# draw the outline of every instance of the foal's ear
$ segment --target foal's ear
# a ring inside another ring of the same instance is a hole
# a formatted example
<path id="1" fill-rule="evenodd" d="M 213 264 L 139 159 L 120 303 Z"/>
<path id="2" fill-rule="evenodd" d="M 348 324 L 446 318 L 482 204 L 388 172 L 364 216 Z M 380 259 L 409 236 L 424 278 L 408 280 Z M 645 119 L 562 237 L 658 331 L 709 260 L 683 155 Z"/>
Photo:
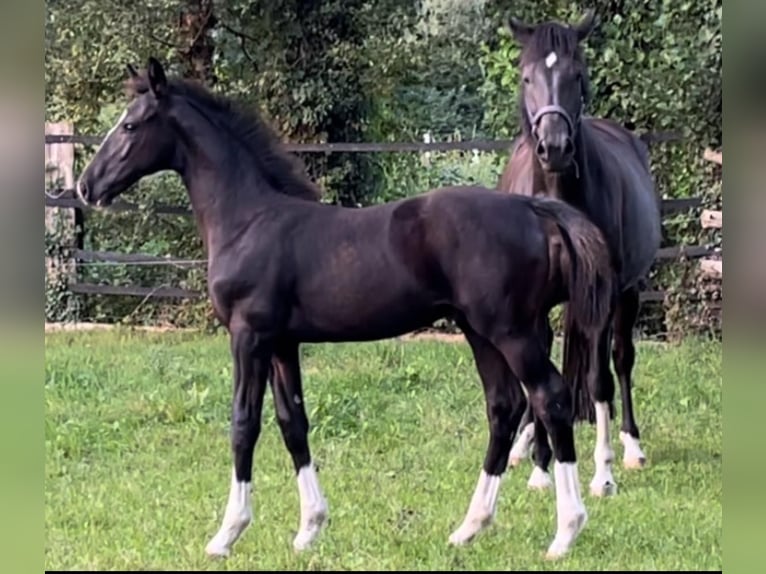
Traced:
<path id="1" fill-rule="evenodd" d="M 596 13 L 594 8 L 589 8 L 583 17 L 573 28 L 577 34 L 578 42 L 581 42 L 590 36 L 590 35 L 599 23 Z"/>
<path id="2" fill-rule="evenodd" d="M 512 16 L 510 16 L 507 21 L 507 26 L 516 41 L 523 45 L 534 32 L 535 26 L 533 25 L 527 24 L 520 20 Z"/>
<path id="3" fill-rule="evenodd" d="M 138 77 L 138 73 L 137 71 L 132 64 L 129 63 L 125 65 L 130 78 L 134 78 Z"/>
<path id="4" fill-rule="evenodd" d="M 163 68 L 160 62 L 155 57 L 150 57 L 148 61 L 147 69 L 150 88 L 156 98 L 160 98 L 166 95 L 167 91 L 167 79 Z"/>

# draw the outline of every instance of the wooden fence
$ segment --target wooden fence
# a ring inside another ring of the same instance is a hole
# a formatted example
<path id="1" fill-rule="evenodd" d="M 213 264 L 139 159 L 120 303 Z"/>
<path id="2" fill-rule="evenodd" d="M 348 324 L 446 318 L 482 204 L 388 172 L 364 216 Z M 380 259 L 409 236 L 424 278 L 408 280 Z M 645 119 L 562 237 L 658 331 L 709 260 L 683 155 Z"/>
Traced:
<path id="1" fill-rule="evenodd" d="M 700 260 L 700 269 L 705 276 L 716 279 L 722 279 L 723 272 L 722 257 L 710 258 L 707 257 Z M 715 210 L 704 209 L 700 217 L 702 229 L 722 229 L 722 210 Z M 707 160 L 722 166 L 722 152 L 717 152 L 707 148 L 702 156 Z"/>
<path id="2" fill-rule="evenodd" d="M 509 149 L 512 140 L 474 140 L 467 141 L 428 143 L 415 142 L 296 144 L 285 144 L 289 150 L 298 153 L 376 153 L 442 151 L 456 150 L 505 151 Z M 78 282 L 76 276 L 70 276 L 68 288 L 72 293 L 123 296 L 135 296 L 145 298 L 169 298 L 194 299 L 206 297 L 206 293 L 166 286 L 110 285 Z M 72 254 L 75 262 L 101 262 L 130 265 L 149 264 L 182 266 L 205 265 L 205 260 L 182 260 L 137 253 L 122 253 L 74 249 Z M 694 258 L 699 259 L 702 268 L 722 271 L 721 262 L 708 257 L 715 254 L 715 249 L 707 245 L 680 245 L 661 248 L 657 254 L 656 262 Z M 63 133 L 59 125 L 46 125 L 45 150 L 55 146 L 96 145 L 101 141 L 101 136 L 75 135 L 71 133 Z M 88 210 L 76 197 L 71 187 L 53 186 L 46 190 L 45 204 L 47 210 Z M 663 217 L 703 206 L 699 197 L 678 199 L 663 199 L 661 205 Z M 150 209 L 151 213 L 184 217 L 193 216 L 188 206 L 170 205 L 157 205 Z M 653 134 L 649 133 L 641 134 L 642 139 L 649 144 L 680 141 L 681 137 L 673 132 Z M 720 226 L 721 213 L 704 210 L 702 217 L 702 227 Z M 136 204 L 118 199 L 108 209 L 116 211 L 136 211 L 140 209 Z M 646 290 L 641 293 L 642 301 L 663 301 L 665 297 L 664 291 Z M 64 154 L 68 159 L 74 154 Z M 46 159 L 52 154 L 46 153 Z"/>

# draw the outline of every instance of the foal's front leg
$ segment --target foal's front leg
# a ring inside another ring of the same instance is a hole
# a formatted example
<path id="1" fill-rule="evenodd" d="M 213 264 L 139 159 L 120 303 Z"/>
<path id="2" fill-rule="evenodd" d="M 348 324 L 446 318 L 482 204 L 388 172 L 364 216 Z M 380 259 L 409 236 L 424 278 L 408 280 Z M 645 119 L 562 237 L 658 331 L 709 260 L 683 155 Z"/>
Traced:
<path id="1" fill-rule="evenodd" d="M 471 347 L 484 389 L 490 433 L 490 438 L 482 470 L 467 512 L 462 523 L 449 537 L 449 542 L 454 545 L 461 545 L 470 541 L 493 521 L 497 503 L 501 478 L 506 469 L 513 437 L 521 419 L 526 403 L 520 383 L 506 362 L 502 354 L 487 340 L 479 335 L 468 325 L 462 323 L 461 327 Z"/>
<path id="2" fill-rule="evenodd" d="M 311 456 L 308 441 L 309 422 L 306 415 L 303 398 L 298 345 L 294 343 L 285 343 L 276 346 L 273 358 L 273 375 L 271 383 L 278 423 L 286 446 L 292 458 L 296 474 L 300 500 L 300 523 L 299 530 L 293 542 L 294 549 L 299 550 L 307 549 L 318 536 L 328 517 L 328 507 L 321 488 Z"/>
<path id="3" fill-rule="evenodd" d="M 264 393 L 267 382 L 270 356 L 268 345 L 250 327 L 241 327 L 231 330 L 230 340 L 234 369 L 234 380 L 231 439 L 234 460 L 229 498 L 220 529 L 207 545 L 206 551 L 209 556 L 228 556 L 233 545 L 252 521 L 251 490 L 253 453 L 261 428 L 261 418 Z"/>

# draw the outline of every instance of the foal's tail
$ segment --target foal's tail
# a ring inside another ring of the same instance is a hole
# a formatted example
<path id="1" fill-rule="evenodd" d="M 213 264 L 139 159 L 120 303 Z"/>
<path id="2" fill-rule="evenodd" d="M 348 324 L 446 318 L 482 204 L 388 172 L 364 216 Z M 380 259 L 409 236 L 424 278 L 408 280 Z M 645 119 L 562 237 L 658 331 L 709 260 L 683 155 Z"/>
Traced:
<path id="1" fill-rule="evenodd" d="M 565 381 L 569 384 L 574 396 L 574 419 L 595 422 L 595 411 L 588 385 L 589 370 L 593 374 L 597 369 L 597 348 L 599 337 L 606 327 L 611 317 L 617 282 L 608 246 L 600 230 L 578 209 L 560 200 L 541 198 L 533 207 L 537 213 L 555 223 L 565 248 L 560 264 L 567 283 L 568 301 L 566 307 L 562 374 Z"/>

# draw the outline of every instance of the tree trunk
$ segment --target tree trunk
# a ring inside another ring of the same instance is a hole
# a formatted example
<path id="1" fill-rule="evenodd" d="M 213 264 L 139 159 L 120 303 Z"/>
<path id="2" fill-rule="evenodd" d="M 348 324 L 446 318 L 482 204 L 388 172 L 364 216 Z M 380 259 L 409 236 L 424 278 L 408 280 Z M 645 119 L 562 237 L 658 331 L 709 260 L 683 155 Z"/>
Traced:
<path id="1" fill-rule="evenodd" d="M 181 56 L 184 63 L 184 76 L 198 80 L 210 87 L 217 82 L 213 69 L 214 42 L 209 33 L 218 23 L 214 13 L 212 0 L 186 0 L 185 6 L 181 11 L 179 21 L 179 31 L 181 39 Z"/>

